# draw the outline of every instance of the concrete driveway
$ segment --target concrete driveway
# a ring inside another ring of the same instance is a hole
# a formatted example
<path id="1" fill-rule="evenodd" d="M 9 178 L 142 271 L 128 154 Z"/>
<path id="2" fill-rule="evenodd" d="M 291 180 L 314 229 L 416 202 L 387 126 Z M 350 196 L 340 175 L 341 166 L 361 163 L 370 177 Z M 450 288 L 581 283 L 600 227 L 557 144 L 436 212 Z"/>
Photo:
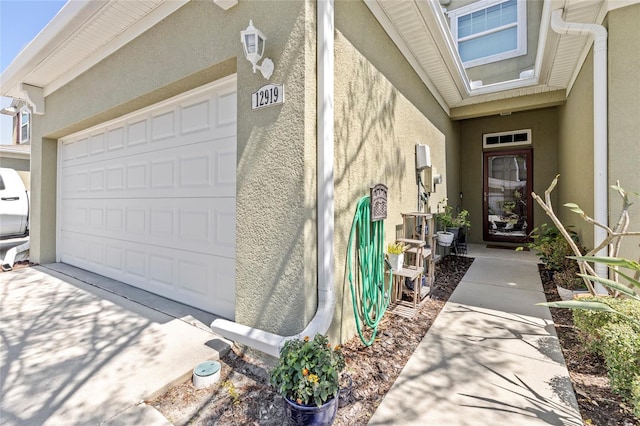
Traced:
<path id="1" fill-rule="evenodd" d="M 189 377 L 194 367 L 205 360 L 216 359 L 230 347 L 228 342 L 211 332 L 208 326 L 215 316 L 106 278 L 62 264 L 53 264 L 0 273 L 0 396 L 0 423 L 4 425 L 135 424 L 168 424 L 162 416 L 141 402 L 160 393 L 173 384 Z"/>

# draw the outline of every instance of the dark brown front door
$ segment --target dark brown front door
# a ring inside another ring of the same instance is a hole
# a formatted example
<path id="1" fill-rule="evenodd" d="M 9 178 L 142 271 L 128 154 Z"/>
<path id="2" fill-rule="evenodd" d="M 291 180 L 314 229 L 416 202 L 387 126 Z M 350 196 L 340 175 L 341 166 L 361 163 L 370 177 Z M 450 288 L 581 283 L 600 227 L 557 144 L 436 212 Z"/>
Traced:
<path id="1" fill-rule="evenodd" d="M 532 149 L 520 149 L 519 150 L 484 152 L 484 176 L 483 195 L 484 204 L 483 235 L 485 241 L 508 242 L 524 242 L 532 227 L 532 204 L 530 196 L 532 189 Z"/>

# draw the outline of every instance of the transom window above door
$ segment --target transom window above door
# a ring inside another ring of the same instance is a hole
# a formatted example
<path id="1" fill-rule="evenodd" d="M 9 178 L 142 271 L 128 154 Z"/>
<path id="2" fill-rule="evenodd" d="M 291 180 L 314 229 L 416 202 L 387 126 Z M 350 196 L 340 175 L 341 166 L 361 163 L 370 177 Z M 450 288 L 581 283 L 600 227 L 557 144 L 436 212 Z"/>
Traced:
<path id="1" fill-rule="evenodd" d="M 482 0 L 448 12 L 452 35 L 458 47 L 458 51 L 464 66 L 468 68 L 527 54 L 526 33 L 526 0 Z"/>

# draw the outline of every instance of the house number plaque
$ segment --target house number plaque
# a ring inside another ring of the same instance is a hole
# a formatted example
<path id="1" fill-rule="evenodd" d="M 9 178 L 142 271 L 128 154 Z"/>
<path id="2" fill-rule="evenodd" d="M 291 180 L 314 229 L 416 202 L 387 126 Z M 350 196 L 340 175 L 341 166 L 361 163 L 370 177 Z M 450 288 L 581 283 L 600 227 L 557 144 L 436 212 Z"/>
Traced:
<path id="1" fill-rule="evenodd" d="M 252 94 L 252 110 L 254 110 L 266 107 L 280 104 L 284 104 L 285 96 L 284 85 L 279 85 L 269 84 L 262 87 Z"/>

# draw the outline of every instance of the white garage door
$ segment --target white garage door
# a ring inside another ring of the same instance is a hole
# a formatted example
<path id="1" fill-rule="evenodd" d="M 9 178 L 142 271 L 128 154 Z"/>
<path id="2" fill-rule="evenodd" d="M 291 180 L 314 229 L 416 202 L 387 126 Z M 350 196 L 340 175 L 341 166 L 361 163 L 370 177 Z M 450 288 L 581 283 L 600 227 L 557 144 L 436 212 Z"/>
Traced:
<path id="1" fill-rule="evenodd" d="M 58 260 L 232 319 L 235 311 L 236 126 L 236 77 L 232 76 L 112 121 L 62 139 L 59 143 Z"/>

